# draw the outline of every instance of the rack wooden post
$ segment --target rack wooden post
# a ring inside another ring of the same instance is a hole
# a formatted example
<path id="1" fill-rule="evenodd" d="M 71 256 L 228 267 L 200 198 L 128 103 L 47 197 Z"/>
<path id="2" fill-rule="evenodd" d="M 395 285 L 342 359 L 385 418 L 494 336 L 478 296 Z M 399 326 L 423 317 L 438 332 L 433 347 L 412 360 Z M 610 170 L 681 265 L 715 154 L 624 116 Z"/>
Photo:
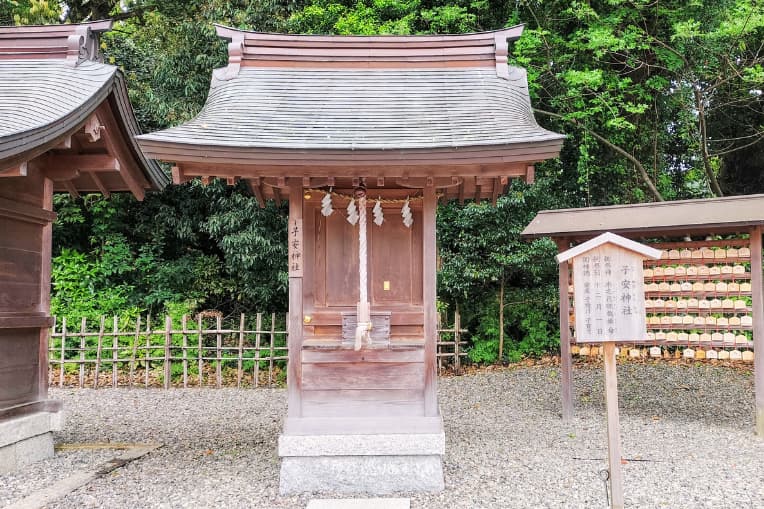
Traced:
<path id="1" fill-rule="evenodd" d="M 757 226 L 751 229 L 750 241 L 751 261 L 752 301 L 754 352 L 755 408 L 755 424 L 756 434 L 760 437 L 764 437 L 764 293 L 764 287 L 762 269 L 762 226 Z"/>
<path id="2" fill-rule="evenodd" d="M 559 304 L 560 326 L 560 363 L 562 415 L 563 421 L 567 422 L 572 419 L 574 411 L 572 388 L 572 359 L 570 345 L 570 305 L 568 288 L 570 279 L 569 265 L 567 261 L 559 264 Z M 557 242 L 558 252 L 566 251 L 571 243 L 566 239 L 559 239 Z"/>

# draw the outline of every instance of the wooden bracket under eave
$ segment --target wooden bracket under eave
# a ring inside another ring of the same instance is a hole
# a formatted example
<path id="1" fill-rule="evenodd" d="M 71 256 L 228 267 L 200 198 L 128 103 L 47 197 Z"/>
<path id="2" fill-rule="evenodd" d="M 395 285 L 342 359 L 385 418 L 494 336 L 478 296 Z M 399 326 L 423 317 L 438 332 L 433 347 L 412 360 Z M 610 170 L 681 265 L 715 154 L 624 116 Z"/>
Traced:
<path id="1" fill-rule="evenodd" d="M 528 184 L 533 184 L 535 181 L 535 166 L 533 165 L 529 165 L 526 167 L 526 171 L 525 182 Z"/>
<path id="2" fill-rule="evenodd" d="M 97 115 L 98 114 L 93 113 L 86 121 L 83 127 L 83 129 L 88 138 L 91 143 L 97 141 L 101 138 L 101 132 L 106 129 L 102 124 Z"/>
<path id="3" fill-rule="evenodd" d="M 261 178 L 252 178 L 245 180 L 252 194 L 256 197 L 258 204 L 260 208 L 265 208 L 265 200 L 262 187 Z"/>
<path id="4" fill-rule="evenodd" d="M 4 170 L 0 171 L 0 177 L 22 177 L 27 176 L 28 168 L 27 162 L 22 162 L 22 163 Z"/>
<path id="5" fill-rule="evenodd" d="M 186 175 L 183 169 L 180 165 L 176 165 L 171 168 L 172 182 L 177 185 L 183 184 L 191 181 L 193 178 Z"/>

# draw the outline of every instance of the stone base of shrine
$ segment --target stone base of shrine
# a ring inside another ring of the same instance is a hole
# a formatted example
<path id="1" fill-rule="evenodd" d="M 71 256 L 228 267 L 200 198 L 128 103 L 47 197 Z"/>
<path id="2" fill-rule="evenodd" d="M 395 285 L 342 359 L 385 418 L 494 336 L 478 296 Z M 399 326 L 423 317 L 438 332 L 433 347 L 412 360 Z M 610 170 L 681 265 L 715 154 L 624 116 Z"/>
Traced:
<path id="1" fill-rule="evenodd" d="M 279 455 L 282 459 L 280 477 L 280 494 L 330 492 L 348 494 L 365 494 L 384 495 L 399 492 L 438 492 L 444 489 L 442 459 L 445 449 L 445 434 L 435 433 L 352 435 L 292 435 L 282 434 L 279 438 Z"/>
<path id="2" fill-rule="evenodd" d="M 0 419 L 0 473 L 8 473 L 53 456 L 54 450 L 52 431 L 60 430 L 63 422 L 63 414 L 61 410 L 54 412 L 42 411 Z"/>

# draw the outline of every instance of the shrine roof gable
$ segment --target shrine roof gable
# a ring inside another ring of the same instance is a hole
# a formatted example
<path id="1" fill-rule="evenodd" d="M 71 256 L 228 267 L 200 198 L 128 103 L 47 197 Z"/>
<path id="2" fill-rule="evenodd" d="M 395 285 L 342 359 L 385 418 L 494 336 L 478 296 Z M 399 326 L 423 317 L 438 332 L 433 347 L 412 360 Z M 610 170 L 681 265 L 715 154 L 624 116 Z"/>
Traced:
<path id="1" fill-rule="evenodd" d="M 570 260 L 602 246 L 609 245 L 629 251 L 635 256 L 642 258 L 659 259 L 661 255 L 661 251 L 610 232 L 606 232 L 596 237 L 563 252 L 557 255 L 556 259 L 559 264 Z"/>

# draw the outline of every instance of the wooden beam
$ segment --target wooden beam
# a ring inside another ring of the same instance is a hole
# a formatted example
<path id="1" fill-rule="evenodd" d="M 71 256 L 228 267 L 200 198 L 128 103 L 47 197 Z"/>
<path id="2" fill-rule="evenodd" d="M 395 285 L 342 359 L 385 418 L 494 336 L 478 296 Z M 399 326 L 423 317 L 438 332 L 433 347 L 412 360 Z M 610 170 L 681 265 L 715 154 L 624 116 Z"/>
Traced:
<path id="1" fill-rule="evenodd" d="M 258 204 L 260 208 L 265 208 L 265 201 L 262 189 L 262 185 L 259 178 L 252 179 L 247 179 L 246 181 L 252 195 L 256 197 Z"/>
<path id="2" fill-rule="evenodd" d="M 109 154 L 93 154 L 71 155 L 48 155 L 45 162 L 46 166 L 53 168 L 69 168 L 78 170 L 82 172 L 119 172 L 120 168 L 119 161 L 113 156 Z"/>
<path id="3" fill-rule="evenodd" d="M 80 176 L 80 172 L 76 168 L 68 167 L 61 167 L 53 168 L 48 166 L 44 169 L 42 173 L 45 177 L 50 179 L 55 182 L 63 182 L 70 181 Z"/>
<path id="4" fill-rule="evenodd" d="M 481 200 L 482 189 L 482 185 L 478 184 L 476 178 L 475 192 L 474 196 L 474 200 L 476 204 L 480 204 Z"/>
<path id="5" fill-rule="evenodd" d="M 0 177 L 20 177 L 27 176 L 28 172 L 28 166 L 27 162 L 23 162 L 18 165 L 2 171 L 0 171 Z"/>
<path id="6" fill-rule="evenodd" d="M 409 175 L 442 177 L 459 176 L 471 176 L 492 177 L 506 176 L 523 179 L 526 175 L 526 165 L 522 163 L 482 164 L 466 165 L 442 165 L 434 164 L 418 166 L 395 164 L 374 165 L 352 164 L 346 166 L 271 164 L 252 164 L 187 160 L 182 162 L 185 172 L 190 176 L 212 175 L 224 176 L 236 175 L 248 177 L 277 177 L 285 173 L 289 173 L 300 176 L 323 177 L 332 172 L 336 178 L 351 177 L 361 177 L 371 175 L 388 178 L 403 178 Z M 176 160 L 168 156 L 164 159 Z"/>
<path id="7" fill-rule="evenodd" d="M 751 229 L 750 240 L 751 263 L 752 305 L 754 352 L 755 415 L 756 434 L 760 437 L 764 437 L 764 292 L 764 277 L 762 273 L 762 226 L 757 226 Z"/>
<path id="8" fill-rule="evenodd" d="M 237 177 L 228 177 L 227 176 L 226 181 L 227 186 L 235 186 L 238 179 Z"/>
<path id="9" fill-rule="evenodd" d="M 303 336 L 303 282 L 302 271 L 299 276 L 289 275 L 289 308 L 287 380 L 288 402 L 287 417 L 301 417 L 302 413 L 301 401 L 302 379 L 301 359 Z M 303 218 L 303 189 L 300 179 L 294 178 L 289 180 L 289 225 L 296 221 L 301 225 Z M 304 246 L 304 241 L 301 226 L 297 237 L 290 240 L 298 242 L 300 246 Z M 274 192 L 279 191 L 275 187 Z"/>
<path id="10" fill-rule="evenodd" d="M 303 189 L 304 188 L 311 188 L 311 178 L 309 177 L 303 177 L 302 182 Z"/>
<path id="11" fill-rule="evenodd" d="M 110 198 L 110 191 L 106 187 L 103 182 L 100 178 L 97 173 L 89 173 L 89 175 L 92 180 L 101 193 L 105 198 Z"/>
<path id="12" fill-rule="evenodd" d="M 424 410 L 425 416 L 438 416 L 436 363 L 438 332 L 437 334 L 436 289 L 436 267 L 437 259 L 436 236 L 436 220 L 437 200 L 435 186 L 424 187 L 423 198 L 422 226 L 423 244 L 423 291 L 425 360 L 424 387 Z"/>
<path id="13" fill-rule="evenodd" d="M 559 313 L 560 325 L 560 346 L 561 386 L 562 418 L 564 422 L 569 422 L 573 416 L 572 379 L 572 360 L 570 348 L 570 303 L 568 291 L 569 283 L 569 267 L 568 262 L 559 264 L 559 295 L 560 309 Z M 558 251 L 560 253 L 568 250 L 570 242 L 566 239 L 556 239 Z"/>
<path id="14" fill-rule="evenodd" d="M 64 186 L 72 197 L 72 198 L 77 199 L 81 197 L 81 196 L 71 180 L 66 180 L 62 182 Z"/>
<path id="15" fill-rule="evenodd" d="M 282 202 L 280 190 L 278 187 L 273 187 L 272 189 L 274 200 L 276 206 L 281 206 L 281 202 Z"/>
<path id="16" fill-rule="evenodd" d="M 465 184 L 463 179 L 462 181 L 459 185 L 458 192 L 458 200 L 460 204 L 464 204 L 465 198 Z"/>
<path id="17" fill-rule="evenodd" d="M 380 187 L 384 187 L 385 185 L 385 178 L 383 177 L 378 177 L 377 180 L 377 186 Z"/>

